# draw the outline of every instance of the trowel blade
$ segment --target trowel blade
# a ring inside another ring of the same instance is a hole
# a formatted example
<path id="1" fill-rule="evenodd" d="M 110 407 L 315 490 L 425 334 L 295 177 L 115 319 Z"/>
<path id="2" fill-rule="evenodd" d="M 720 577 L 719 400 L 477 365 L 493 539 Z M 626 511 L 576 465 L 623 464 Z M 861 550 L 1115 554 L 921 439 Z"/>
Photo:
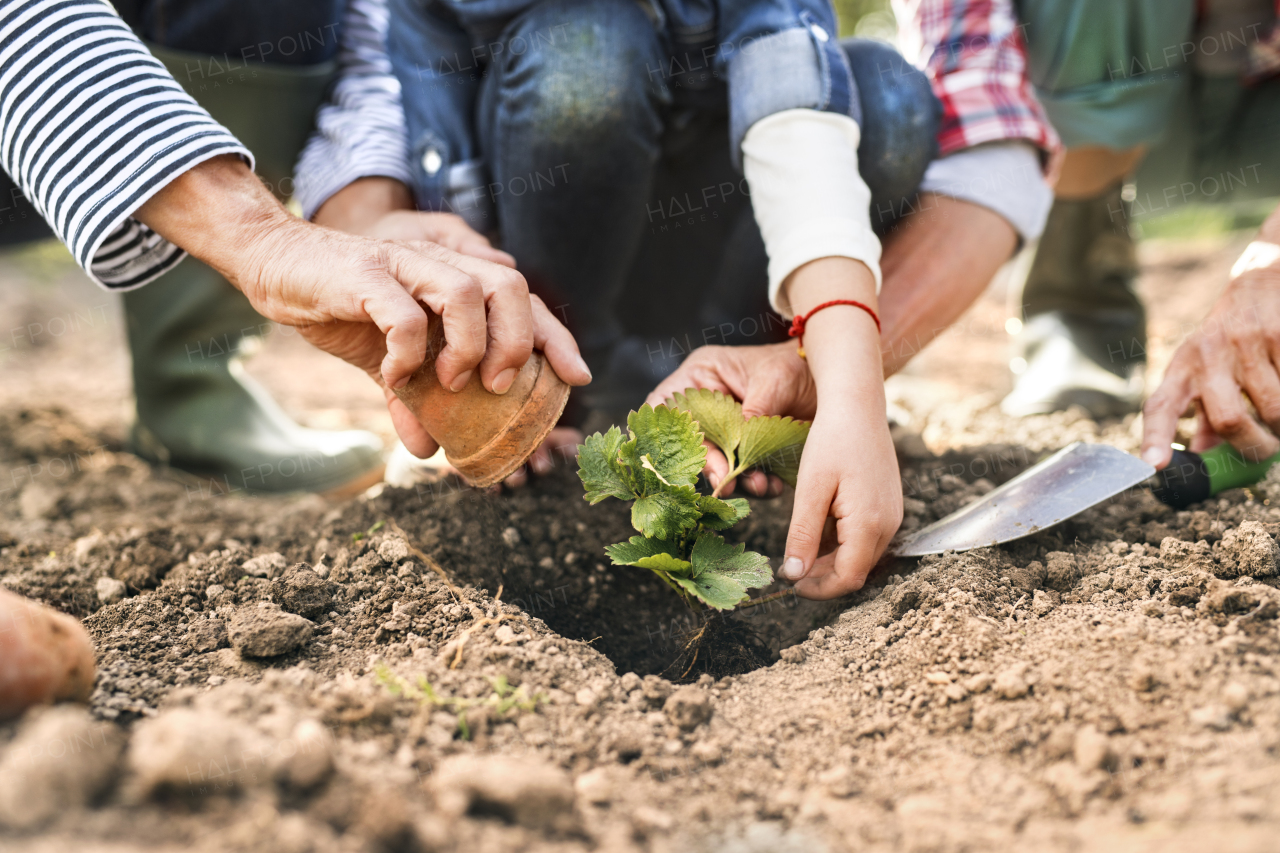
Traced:
<path id="1" fill-rule="evenodd" d="M 951 514 L 909 535 L 892 552 L 895 556 L 914 557 L 940 553 L 947 550 L 962 551 L 1011 541 L 1040 532 L 1108 499 L 1152 476 L 1156 469 L 1140 459 L 1108 445 L 1077 442 L 1054 454 L 988 494 Z"/>

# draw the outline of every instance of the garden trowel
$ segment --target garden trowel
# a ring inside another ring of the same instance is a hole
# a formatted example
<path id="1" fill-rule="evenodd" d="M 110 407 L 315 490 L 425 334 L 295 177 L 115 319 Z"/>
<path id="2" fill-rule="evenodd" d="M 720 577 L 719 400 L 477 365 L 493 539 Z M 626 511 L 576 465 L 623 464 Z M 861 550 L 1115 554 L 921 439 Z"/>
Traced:
<path id="1" fill-rule="evenodd" d="M 1255 483 L 1280 459 L 1280 454 L 1257 462 L 1249 462 L 1226 442 L 1199 455 L 1175 445 L 1172 462 L 1159 473 L 1145 461 L 1108 445 L 1077 442 L 1057 452 L 991 492 L 951 514 L 905 537 L 892 552 L 895 556 L 916 557 L 950 550 L 959 551 L 1004 543 L 1028 536 L 1060 523 L 1131 488 L 1146 483 L 1156 497 L 1174 508 L 1183 508 L 1222 491 Z"/>

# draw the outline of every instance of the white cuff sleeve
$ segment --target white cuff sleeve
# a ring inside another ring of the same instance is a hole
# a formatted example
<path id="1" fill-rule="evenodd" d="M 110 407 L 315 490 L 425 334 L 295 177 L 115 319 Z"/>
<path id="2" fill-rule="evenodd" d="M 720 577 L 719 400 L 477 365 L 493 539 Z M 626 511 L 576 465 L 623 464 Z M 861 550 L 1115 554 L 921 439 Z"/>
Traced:
<path id="1" fill-rule="evenodd" d="M 1042 233 L 1053 201 L 1053 192 L 1044 178 L 1038 148 L 1025 140 L 989 143 L 960 151 L 932 162 L 926 172 L 919 191 L 949 196 L 985 207 L 1004 217 L 1025 241 L 1035 240 Z"/>
<path id="2" fill-rule="evenodd" d="M 769 258 L 768 272 L 770 305 L 786 318 L 793 314 L 780 286 L 795 269 L 810 261 L 826 257 L 847 257 L 863 262 L 874 275 L 878 292 L 881 282 L 880 241 L 872 231 L 870 221 L 870 191 L 858 170 L 857 150 L 861 134 L 857 123 L 847 116 L 809 109 L 792 109 L 776 113 L 751 125 L 742 142 L 743 166 L 752 197 L 753 208 Z"/>

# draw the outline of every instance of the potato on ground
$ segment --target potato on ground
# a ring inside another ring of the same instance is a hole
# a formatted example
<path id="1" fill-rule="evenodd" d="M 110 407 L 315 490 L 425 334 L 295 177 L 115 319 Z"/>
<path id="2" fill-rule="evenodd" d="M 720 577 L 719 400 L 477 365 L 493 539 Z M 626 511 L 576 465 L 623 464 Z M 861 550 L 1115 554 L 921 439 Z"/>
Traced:
<path id="1" fill-rule="evenodd" d="M 95 673 L 94 649 L 86 631 L 75 618 L 0 588 L 0 719 L 15 717 L 32 705 L 67 700 L 87 701 L 92 691 Z"/>

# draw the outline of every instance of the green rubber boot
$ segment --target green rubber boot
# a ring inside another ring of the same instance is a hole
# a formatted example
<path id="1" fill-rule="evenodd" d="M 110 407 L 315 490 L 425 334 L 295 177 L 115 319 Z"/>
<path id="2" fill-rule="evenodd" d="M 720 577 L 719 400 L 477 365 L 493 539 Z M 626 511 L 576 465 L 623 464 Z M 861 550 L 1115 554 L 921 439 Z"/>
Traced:
<path id="1" fill-rule="evenodd" d="M 381 442 L 374 434 L 362 431 L 331 432 L 304 428 L 293 421 L 243 369 L 239 361 L 271 324 L 254 310 L 246 298 L 212 269 L 190 256 L 161 278 L 123 296 L 138 415 L 130 435 L 131 449 L 144 459 L 196 475 L 211 492 L 306 492 L 352 493 L 380 481 L 382 475 Z M 249 71 L 215 74 L 209 57 L 151 46 L 153 52 L 204 107 L 255 153 L 258 173 L 279 196 L 288 196 L 289 177 L 333 70 L 332 66 L 296 68 L 254 64 Z"/>
<path id="2" fill-rule="evenodd" d="M 381 478 L 381 441 L 366 431 L 330 432 L 303 428 L 290 419 L 258 384 L 245 374 L 239 359 L 269 325 L 238 291 L 208 267 L 189 257 L 158 281 L 123 295 L 138 415 L 130 435 L 131 449 L 142 458 L 208 479 L 212 492 L 344 492 L 370 486 Z"/>
<path id="3" fill-rule="evenodd" d="M 1146 359 L 1146 319 L 1144 307 L 1134 288 L 1138 270 L 1135 245 L 1129 232 L 1128 204 L 1122 200 L 1120 183 L 1095 198 L 1069 201 L 1055 200 L 1022 291 L 1021 302 L 1024 324 L 1015 342 L 1014 370 L 1021 369 L 1012 392 L 1002 401 L 1002 411 L 1013 416 L 1040 414 L 1081 406 L 1095 418 L 1116 417 L 1140 410 Z"/>

